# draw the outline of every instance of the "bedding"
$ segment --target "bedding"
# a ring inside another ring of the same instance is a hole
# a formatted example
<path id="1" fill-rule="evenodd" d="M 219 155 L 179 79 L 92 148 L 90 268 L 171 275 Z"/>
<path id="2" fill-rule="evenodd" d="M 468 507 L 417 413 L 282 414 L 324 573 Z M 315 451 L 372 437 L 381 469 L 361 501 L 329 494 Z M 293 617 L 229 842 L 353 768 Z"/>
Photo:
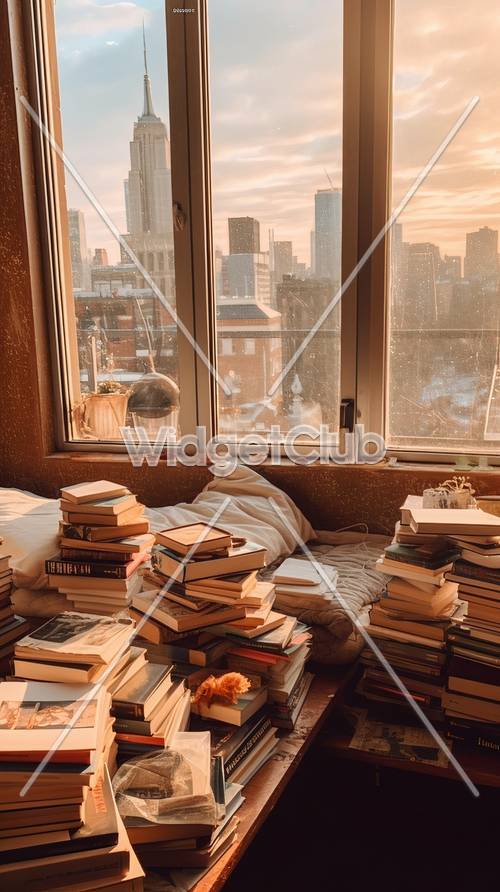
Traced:
<path id="1" fill-rule="evenodd" d="M 336 567 L 339 573 L 338 589 L 349 609 L 357 615 L 381 593 L 384 577 L 371 568 L 387 539 L 365 533 L 340 533 L 322 532 L 317 534 L 291 498 L 249 467 L 240 465 L 230 477 L 213 479 L 191 503 L 145 509 L 153 531 L 180 524 L 216 519 L 217 525 L 229 528 L 235 534 L 265 546 L 268 552 L 268 569 L 296 550 L 297 536 L 303 541 L 310 542 L 315 557 Z M 45 498 L 21 490 L 0 488 L 0 535 L 4 540 L 3 551 L 11 554 L 16 589 L 12 598 L 16 612 L 24 616 L 48 617 L 71 607 L 64 596 L 48 588 L 44 565 L 46 558 L 56 553 L 59 516 L 59 500 Z M 335 602 L 321 609 L 298 611 L 299 619 L 313 626 L 314 636 L 312 657 L 321 662 L 348 662 L 356 656 L 362 645 L 362 638 L 355 630 L 343 607 Z M 281 515 L 273 508 L 271 499 L 278 505 Z"/>

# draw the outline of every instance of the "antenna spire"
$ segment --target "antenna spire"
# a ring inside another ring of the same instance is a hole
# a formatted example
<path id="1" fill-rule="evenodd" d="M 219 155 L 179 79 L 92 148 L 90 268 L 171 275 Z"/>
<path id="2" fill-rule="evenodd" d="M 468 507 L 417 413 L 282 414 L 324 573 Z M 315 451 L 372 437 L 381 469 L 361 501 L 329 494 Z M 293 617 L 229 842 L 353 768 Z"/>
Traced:
<path id="1" fill-rule="evenodd" d="M 144 75 L 144 98 L 143 113 L 142 117 L 156 117 L 154 111 L 151 90 L 151 84 L 148 72 L 147 61 L 147 51 L 145 33 L 145 24 L 143 18 L 143 43 L 144 65 L 145 72 Z"/>

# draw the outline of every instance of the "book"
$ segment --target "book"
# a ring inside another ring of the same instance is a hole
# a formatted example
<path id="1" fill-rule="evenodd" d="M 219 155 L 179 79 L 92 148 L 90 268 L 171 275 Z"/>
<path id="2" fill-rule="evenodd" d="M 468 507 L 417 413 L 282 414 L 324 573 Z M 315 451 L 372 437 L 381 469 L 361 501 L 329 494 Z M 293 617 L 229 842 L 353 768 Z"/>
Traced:
<path id="1" fill-rule="evenodd" d="M 197 612 L 162 598 L 153 610 L 153 606 L 158 599 L 157 591 L 144 591 L 137 594 L 132 601 L 133 607 L 145 614 L 151 610 L 151 618 L 157 622 L 165 625 L 170 629 L 176 632 L 189 631 L 244 617 L 246 608 L 241 606 L 225 606 L 212 605 L 208 610 Z"/>
<path id="2" fill-rule="evenodd" d="M 304 672 L 299 684 L 285 710 L 274 709 L 271 714 L 272 718 L 272 722 L 275 727 L 282 728 L 286 730 L 293 730 L 301 711 L 312 683 L 314 680 L 314 675 L 308 672 Z"/>
<path id="3" fill-rule="evenodd" d="M 421 509 L 423 506 L 423 496 L 415 495 L 408 495 L 400 509 L 401 524 L 409 526 L 411 518 L 411 511 L 415 509 Z"/>
<path id="4" fill-rule="evenodd" d="M 94 526 L 88 525 L 84 522 L 79 524 L 60 522 L 59 531 L 62 543 L 68 544 L 74 540 L 78 541 L 78 547 L 88 547 L 83 543 L 91 543 L 100 542 L 106 549 L 113 544 L 113 548 L 117 542 L 127 543 L 132 542 L 137 538 L 141 539 L 147 535 L 147 548 L 154 543 L 154 536 L 149 533 L 149 521 L 142 519 L 134 523 L 125 524 L 121 523 L 119 527 L 114 526 Z M 139 544 L 143 545 L 141 541 L 133 550 L 138 551 L 145 550 Z"/>
<path id="5" fill-rule="evenodd" d="M 215 632 L 223 635 L 227 634 L 248 639 L 259 637 L 276 629 L 283 625 L 289 617 L 285 615 L 271 610 L 268 615 L 265 621 L 257 626 L 252 626 L 240 625 L 235 622 L 228 621 L 222 622 L 213 627 Z"/>
<path id="6" fill-rule="evenodd" d="M 100 526 L 106 529 L 106 534 L 105 539 L 117 538 L 121 538 L 125 535 L 132 535 L 131 528 L 137 529 L 137 522 L 143 521 L 143 516 L 144 506 L 137 504 L 127 510 L 114 514 L 110 514 L 96 513 L 92 514 L 80 511 L 77 505 L 74 511 L 62 510 L 62 520 L 64 524 L 73 527 L 85 526 L 86 527 L 95 527 Z M 140 531 L 145 532 L 150 528 L 148 523 L 142 522 Z M 112 529 L 111 536 L 107 531 L 110 527 Z M 145 525 L 147 529 L 143 529 Z"/>
<path id="7" fill-rule="evenodd" d="M 202 718 L 196 714 L 192 715 L 190 727 L 193 731 L 209 730 L 211 737 L 211 752 L 213 758 L 221 756 L 223 760 L 223 769 L 226 782 L 230 779 L 241 763 L 245 761 L 260 742 L 271 726 L 271 720 L 265 706 L 239 726 L 233 724 L 223 723 L 215 719 Z"/>
<path id="8" fill-rule="evenodd" d="M 105 555 L 98 560 L 109 560 L 115 558 L 109 558 L 108 554 L 116 555 L 120 554 L 125 559 L 130 559 L 133 555 L 147 552 L 154 543 L 154 534 L 146 533 L 141 535 L 123 537 L 110 542 L 104 541 L 96 542 L 81 538 L 62 535 L 59 541 L 61 548 L 61 552 L 64 549 L 79 553 L 85 559 L 92 560 L 91 554 Z"/>
<path id="9" fill-rule="evenodd" d="M 222 577 L 212 578 L 208 578 L 186 582 L 186 591 L 196 594 L 207 592 L 212 592 L 218 595 L 244 596 L 246 592 L 253 590 L 257 579 L 257 570 L 249 571 L 251 572 L 231 574 Z"/>
<path id="10" fill-rule="evenodd" d="M 437 549 L 427 546 L 413 547 L 393 543 L 384 549 L 385 556 L 387 560 L 396 561 L 424 568 L 430 570 L 436 571 L 458 559 L 461 553 L 455 548 Z"/>
<path id="11" fill-rule="evenodd" d="M 297 558 L 287 558 L 276 570 L 273 575 L 272 580 L 275 584 L 280 583 L 291 585 L 298 585 L 307 587 L 324 583 L 323 577 L 312 563 L 306 560 Z M 336 578 L 337 572 L 334 568 L 321 565 L 323 572 L 332 579 Z"/>
<path id="12" fill-rule="evenodd" d="M 225 639 L 213 638 L 207 641 L 201 641 L 199 635 L 191 635 L 163 645 L 163 652 L 165 656 L 173 662 L 188 663 L 203 667 L 213 664 L 218 660 L 226 653 L 230 645 Z"/>
<path id="13" fill-rule="evenodd" d="M 146 662 L 144 666 L 120 687 L 113 695 L 113 710 L 114 714 L 125 718 L 129 717 L 135 719 L 148 720 L 160 701 L 164 698 L 172 684 L 171 673 L 171 666 L 167 666 Z"/>
<path id="14" fill-rule="evenodd" d="M 56 662 L 78 663 L 83 661 L 96 664 L 109 663 L 132 634 L 134 625 L 130 618 L 113 619 L 95 615 L 66 612 L 55 617 L 18 641 L 15 647 L 15 657 L 20 658 Z"/>
<path id="15" fill-rule="evenodd" d="M 130 495 L 130 490 L 125 486 L 104 480 L 100 480 L 87 483 L 83 483 L 61 488 L 60 495 L 62 500 L 71 502 L 77 504 L 92 502 L 100 500 L 116 498 Z"/>
<path id="16" fill-rule="evenodd" d="M 168 688 L 166 692 L 156 705 L 148 718 L 133 718 L 128 716 L 116 715 L 114 726 L 116 732 L 134 734 L 146 736 L 160 736 L 169 714 L 184 694 L 185 690 L 185 685 L 183 681 L 174 681 Z"/>
<path id="17" fill-rule="evenodd" d="M 432 570 L 417 566 L 391 560 L 384 556 L 384 557 L 377 560 L 375 566 L 378 571 L 393 576 L 397 576 L 414 581 L 438 586 L 444 582 L 444 572 L 452 569 L 453 563 L 445 565 L 437 570 Z"/>
<path id="18" fill-rule="evenodd" d="M 144 506 L 139 506 L 135 495 L 129 493 L 115 498 L 106 498 L 100 499 L 87 503 L 81 503 L 75 504 L 69 501 L 60 500 L 60 508 L 62 512 L 75 512 L 82 515 L 101 516 L 116 516 L 135 508 Z"/>
<path id="19" fill-rule="evenodd" d="M 375 605 L 370 612 L 370 623 L 373 625 L 417 635 L 418 636 L 432 638 L 439 641 L 445 641 L 446 633 L 452 620 L 456 622 L 466 614 L 466 602 L 458 602 L 453 608 L 449 616 L 442 619 L 429 621 L 429 620 L 422 621 L 417 616 L 406 613 L 402 615 L 391 611 L 379 605 Z"/>
<path id="20" fill-rule="evenodd" d="M 60 557 L 49 558 L 45 562 L 45 570 L 49 577 L 60 576 L 68 577 L 73 576 L 80 578 L 113 579 L 126 580 L 139 568 L 146 558 L 144 553 L 140 553 L 127 563 L 119 562 L 65 559 Z"/>
<path id="21" fill-rule="evenodd" d="M 198 596 L 209 602 L 224 604 L 233 604 L 237 603 L 244 606 L 257 608 L 262 607 L 267 603 L 271 603 L 274 598 L 275 587 L 273 583 L 261 581 L 254 583 L 253 587 L 240 593 L 233 593 L 215 594 L 212 589 L 208 587 L 204 591 L 201 585 L 198 591 L 198 595 L 195 595 L 194 590 L 185 585 L 186 592 L 191 596 Z"/>
<path id="22" fill-rule="evenodd" d="M 230 548 L 232 544 L 232 535 L 228 531 L 200 522 L 162 530 L 156 533 L 156 542 L 179 555 L 184 556 L 188 554 L 210 554 L 220 550 Z"/>
<path id="23" fill-rule="evenodd" d="M 27 755 L 32 762 L 40 761 L 57 742 L 58 749 L 53 752 L 51 761 L 55 764 L 76 757 L 82 760 L 82 764 L 90 764 L 93 752 L 101 750 L 105 726 L 108 719 L 111 698 L 104 689 L 93 691 L 92 687 L 27 681 L 0 681 L 0 761 L 14 763 Z M 61 730 L 69 727 L 68 735 L 62 740 Z"/>
<path id="24" fill-rule="evenodd" d="M 181 560 L 178 555 L 161 546 L 155 546 L 152 551 L 151 560 L 152 567 L 165 575 L 173 578 L 179 582 L 186 582 L 190 580 L 221 576 L 247 570 L 259 569 L 265 565 L 266 548 L 248 541 L 245 545 L 230 548 L 228 556 L 220 557 L 216 556 L 198 560 Z"/>
<path id="25" fill-rule="evenodd" d="M 418 601 L 423 603 L 427 603 L 435 598 L 445 598 L 449 595 L 456 594 L 458 589 L 455 584 L 444 580 L 442 584 L 438 585 L 423 583 L 413 580 L 407 580 L 399 577 L 395 577 L 387 581 L 386 589 L 389 594 L 405 600 Z"/>
<path id="26" fill-rule="evenodd" d="M 221 702 L 214 700 L 209 704 L 203 702 L 191 703 L 191 712 L 204 718 L 213 719 L 234 725 L 241 726 L 265 704 L 267 700 L 267 687 L 259 687 L 261 688 L 251 689 L 239 698 L 235 704 Z"/>
<path id="27" fill-rule="evenodd" d="M 481 536 L 500 535 L 500 518 L 476 508 L 458 509 L 427 509 L 411 508 L 410 526 L 414 532 L 435 533 L 443 533 L 447 535 L 470 535 L 475 534 Z"/>
<path id="28" fill-rule="evenodd" d="M 468 695 L 464 693 L 458 693 L 454 691 L 443 691 L 442 704 L 446 714 L 461 716 L 468 716 L 472 718 L 497 724 L 500 723 L 500 702 L 495 702 L 491 700 Z"/>
<path id="29" fill-rule="evenodd" d="M 121 593 L 125 596 L 130 597 L 140 589 L 142 582 L 141 574 L 135 573 L 127 579 L 112 578 L 108 577 L 95 579 L 91 577 L 82 577 L 69 575 L 49 575 L 48 578 L 49 587 L 57 588 L 65 592 L 76 592 L 85 595 L 100 595 L 104 599 L 107 594 Z"/>

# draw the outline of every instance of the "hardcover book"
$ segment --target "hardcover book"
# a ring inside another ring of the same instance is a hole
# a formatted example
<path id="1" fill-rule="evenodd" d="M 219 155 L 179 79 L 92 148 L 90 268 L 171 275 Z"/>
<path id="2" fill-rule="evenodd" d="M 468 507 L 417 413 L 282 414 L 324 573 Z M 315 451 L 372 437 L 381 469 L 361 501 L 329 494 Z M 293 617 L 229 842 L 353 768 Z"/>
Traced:
<path id="1" fill-rule="evenodd" d="M 221 576 L 228 574 L 261 568 L 265 565 L 266 549 L 254 543 L 248 542 L 244 545 L 230 548 L 227 557 L 214 557 L 198 560 L 181 560 L 178 555 L 161 546 L 155 546 L 152 552 L 151 561 L 152 567 L 164 575 L 174 578 L 177 582 L 186 582 L 190 580 Z"/>
<path id="2" fill-rule="evenodd" d="M 168 529 L 156 533 L 156 542 L 163 545 L 168 549 L 182 556 L 189 554 L 210 554 L 230 547 L 232 543 L 232 536 L 228 531 L 202 523 L 195 523 Z"/>
<path id="3" fill-rule="evenodd" d="M 103 480 L 86 483 L 82 483 L 67 487 L 61 488 L 60 493 L 61 499 L 77 504 L 92 502 L 105 499 L 117 498 L 131 494 L 128 488 L 122 485 Z"/>

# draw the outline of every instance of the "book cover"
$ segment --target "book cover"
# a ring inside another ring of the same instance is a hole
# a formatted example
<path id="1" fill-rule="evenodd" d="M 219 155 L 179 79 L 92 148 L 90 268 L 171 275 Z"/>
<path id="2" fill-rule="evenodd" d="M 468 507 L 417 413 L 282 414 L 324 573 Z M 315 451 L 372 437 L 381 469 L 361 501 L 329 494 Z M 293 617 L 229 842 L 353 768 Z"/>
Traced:
<path id="1" fill-rule="evenodd" d="M 43 654 L 48 660 L 74 658 L 78 662 L 108 662 L 132 632 L 134 624 L 130 618 L 124 617 L 117 619 L 96 615 L 67 612 L 55 617 L 17 642 L 15 651 L 16 657 L 37 657 L 43 659 Z"/>
<path id="2" fill-rule="evenodd" d="M 154 546 L 151 558 L 152 567 L 167 576 L 173 577 L 177 582 L 186 582 L 190 580 L 221 576 L 234 573 L 240 571 L 257 569 L 265 566 L 266 549 L 254 543 L 248 542 L 244 545 L 230 548 L 228 556 L 224 557 L 213 557 L 205 559 L 183 561 L 176 554 L 161 546 Z"/>
<path id="3" fill-rule="evenodd" d="M 172 551 L 183 556 L 189 553 L 195 554 L 210 553 L 229 548 L 233 542 L 231 532 L 200 522 L 162 530 L 156 533 L 156 541 Z"/>
<path id="4" fill-rule="evenodd" d="M 129 489 L 122 485 L 103 480 L 87 482 L 64 487 L 60 490 L 61 499 L 69 501 L 73 503 L 78 504 L 120 497 L 130 495 Z"/>
<path id="5" fill-rule="evenodd" d="M 124 717 L 137 718 L 143 720 L 148 719 L 153 709 L 157 705 L 159 698 L 163 696 L 171 685 L 171 666 L 168 666 L 146 662 L 144 666 L 130 679 L 116 691 L 113 697 L 113 712 L 117 715 Z"/>

